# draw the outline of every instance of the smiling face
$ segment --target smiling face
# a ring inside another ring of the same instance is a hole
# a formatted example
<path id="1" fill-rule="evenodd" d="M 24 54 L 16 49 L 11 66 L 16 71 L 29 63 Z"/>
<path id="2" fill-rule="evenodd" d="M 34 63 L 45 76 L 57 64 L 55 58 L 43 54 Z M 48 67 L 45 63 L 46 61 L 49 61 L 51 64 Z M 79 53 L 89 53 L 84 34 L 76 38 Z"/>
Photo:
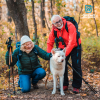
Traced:
<path id="1" fill-rule="evenodd" d="M 34 47 L 34 43 L 30 41 L 26 42 L 25 43 L 21 45 L 20 50 L 22 50 L 22 51 L 27 53 L 27 54 L 31 52 L 31 51 Z"/>
<path id="2" fill-rule="evenodd" d="M 27 41 L 24 45 L 24 48 L 27 50 L 31 50 L 33 48 L 33 44 L 30 40 L 28 43 Z"/>
<path id="3" fill-rule="evenodd" d="M 58 16 L 54 18 L 53 21 L 53 25 L 59 29 L 61 29 L 63 26 L 63 22 L 61 18 L 61 17 Z"/>

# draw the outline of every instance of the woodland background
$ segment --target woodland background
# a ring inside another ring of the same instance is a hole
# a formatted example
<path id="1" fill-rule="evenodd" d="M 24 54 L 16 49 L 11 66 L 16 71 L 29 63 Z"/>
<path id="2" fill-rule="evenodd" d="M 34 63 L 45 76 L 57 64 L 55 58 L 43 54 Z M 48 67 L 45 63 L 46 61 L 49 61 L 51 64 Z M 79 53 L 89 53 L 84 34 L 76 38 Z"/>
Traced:
<path id="1" fill-rule="evenodd" d="M 20 40 L 20 37 L 24 35 L 24 34 L 29 35 L 32 40 L 43 49 L 46 50 L 47 46 L 47 41 L 50 31 L 52 27 L 51 20 L 52 15 L 54 14 L 58 14 L 63 17 L 64 16 L 69 16 L 74 17 L 78 24 L 79 30 L 81 34 L 82 46 L 82 66 L 83 76 L 98 92 L 100 89 L 100 0 L 50 0 L 4 0 L 0 0 L 0 95 L 1 99 L 5 99 L 12 96 L 13 99 L 14 97 L 8 90 L 7 92 L 9 85 L 8 81 L 9 75 L 9 71 L 8 67 L 5 62 L 5 54 L 7 50 L 7 45 L 5 44 L 9 36 L 13 39 L 12 45 L 13 47 L 13 51 L 16 47 L 16 42 Z M 40 58 L 41 63 L 43 67 L 46 71 L 48 76 L 49 67 L 48 62 Z M 15 90 L 17 90 L 17 84 L 18 78 L 17 67 L 15 64 L 14 69 Z M 85 5 L 90 5 L 93 7 L 91 13 L 86 13 L 85 9 Z M 69 80 L 72 81 L 72 70 L 73 69 L 69 68 Z M 48 81 L 48 82 L 52 81 L 52 75 L 50 74 Z M 80 95 L 83 97 L 88 96 L 87 93 L 84 93 Z M 11 78 L 11 87 L 9 88 L 12 88 L 12 75 Z M 43 79 L 44 83 L 47 77 L 47 76 Z M 83 87 L 82 90 L 84 90 L 88 89 Z M 4 95 L 5 91 L 7 93 Z M 97 95 L 98 99 L 99 95 Z"/>

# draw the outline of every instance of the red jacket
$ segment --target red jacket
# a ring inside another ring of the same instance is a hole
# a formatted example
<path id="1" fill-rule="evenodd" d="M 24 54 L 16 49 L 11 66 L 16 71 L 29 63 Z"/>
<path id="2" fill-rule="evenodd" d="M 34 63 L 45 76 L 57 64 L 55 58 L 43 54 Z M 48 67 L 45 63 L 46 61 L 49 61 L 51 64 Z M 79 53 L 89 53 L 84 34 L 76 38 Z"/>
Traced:
<path id="1" fill-rule="evenodd" d="M 65 20 L 66 19 L 62 18 L 63 24 L 63 26 L 61 30 L 58 30 L 53 24 L 52 29 L 50 33 L 49 37 L 47 41 L 47 52 L 50 53 L 53 47 L 55 41 L 53 40 L 55 40 L 54 31 L 54 30 L 57 31 L 57 35 L 58 39 L 60 37 L 62 37 L 66 45 L 66 51 L 65 55 L 68 56 L 74 47 L 77 47 L 77 34 L 75 26 L 70 22 Z M 58 47 L 62 49 L 64 48 L 64 45 L 62 45 L 62 42 L 59 42 L 59 46 Z M 65 28 L 66 23 L 67 21 L 68 33 Z M 79 46 L 81 44 L 81 40 L 79 37 L 78 42 L 79 40 Z"/>

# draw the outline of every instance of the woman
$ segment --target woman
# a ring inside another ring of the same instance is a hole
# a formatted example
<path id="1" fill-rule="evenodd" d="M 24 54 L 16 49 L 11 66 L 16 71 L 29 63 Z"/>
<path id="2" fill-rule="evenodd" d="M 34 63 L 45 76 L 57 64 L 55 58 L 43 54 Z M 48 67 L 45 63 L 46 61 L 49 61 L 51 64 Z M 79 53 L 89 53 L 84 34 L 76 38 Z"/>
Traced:
<path id="1" fill-rule="evenodd" d="M 21 58 L 20 59 L 18 70 L 19 78 L 20 82 L 19 80 L 18 85 L 20 86 L 21 90 L 23 93 L 28 92 L 30 91 L 31 87 L 31 77 L 32 79 L 32 84 L 34 89 L 38 89 L 37 82 L 38 84 L 38 81 L 45 77 L 46 73 L 44 69 L 42 68 L 40 67 L 42 67 L 39 62 L 39 60 L 37 56 L 33 51 L 33 48 L 35 48 L 38 53 L 38 55 L 42 58 L 46 60 L 50 60 L 51 55 L 52 57 L 51 53 L 48 53 L 40 48 L 36 45 L 34 45 L 34 44 L 30 38 L 26 35 L 22 36 L 21 40 L 21 44 L 20 48 L 15 49 L 12 55 L 13 62 L 12 60 L 11 66 L 14 66 L 18 60 L 17 56 L 19 53 L 19 49 L 21 50 L 22 54 Z M 8 66 L 9 60 L 9 53 L 7 50 L 6 54 L 5 59 L 6 57 L 6 63 Z"/>

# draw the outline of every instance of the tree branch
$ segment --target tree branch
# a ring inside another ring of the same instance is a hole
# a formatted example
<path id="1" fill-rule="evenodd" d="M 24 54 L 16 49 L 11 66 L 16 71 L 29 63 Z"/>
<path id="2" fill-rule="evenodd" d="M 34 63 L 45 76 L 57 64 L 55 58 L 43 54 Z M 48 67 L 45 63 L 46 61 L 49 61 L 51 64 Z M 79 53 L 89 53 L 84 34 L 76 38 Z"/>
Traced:
<path id="1" fill-rule="evenodd" d="M 79 26 L 80 20 L 80 16 L 82 12 L 83 6 L 83 4 L 84 0 L 82 0 L 82 4 L 81 9 L 79 15 L 78 24 Z"/>
<path id="2" fill-rule="evenodd" d="M 92 0 L 93 10 L 93 17 L 95 25 L 97 37 L 98 37 L 98 31 L 96 21 L 94 16 L 95 14 L 94 5 L 94 1 Z"/>

